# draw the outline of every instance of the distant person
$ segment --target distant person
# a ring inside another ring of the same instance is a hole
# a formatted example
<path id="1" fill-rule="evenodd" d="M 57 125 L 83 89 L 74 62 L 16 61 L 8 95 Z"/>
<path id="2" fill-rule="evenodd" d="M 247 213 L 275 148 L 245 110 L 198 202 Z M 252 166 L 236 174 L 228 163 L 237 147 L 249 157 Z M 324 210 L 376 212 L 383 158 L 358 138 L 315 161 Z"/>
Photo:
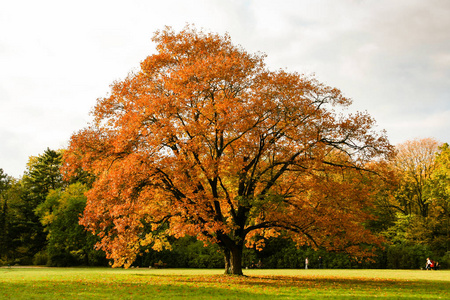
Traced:
<path id="1" fill-rule="evenodd" d="M 322 258 L 323 257 L 319 256 L 318 261 L 319 265 L 319 269 L 322 269 L 323 265 L 322 264 Z"/>
<path id="2" fill-rule="evenodd" d="M 305 262 L 305 269 L 308 269 L 308 266 L 309 262 L 308 257 L 306 257 Z"/>
<path id="3" fill-rule="evenodd" d="M 430 270 L 431 262 L 432 261 L 428 258 L 427 257 L 426 266 L 426 270 Z"/>

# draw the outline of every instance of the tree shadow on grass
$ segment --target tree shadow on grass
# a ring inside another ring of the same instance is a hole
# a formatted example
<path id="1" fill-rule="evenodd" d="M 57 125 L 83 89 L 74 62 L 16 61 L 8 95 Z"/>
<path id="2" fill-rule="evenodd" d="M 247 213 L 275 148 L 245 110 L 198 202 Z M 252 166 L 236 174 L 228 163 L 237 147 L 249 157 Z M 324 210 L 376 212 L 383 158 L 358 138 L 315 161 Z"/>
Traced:
<path id="1" fill-rule="evenodd" d="M 7 299 L 111 299 L 265 299 L 291 299 L 296 298 L 309 299 L 324 298 L 339 299 L 384 297 L 429 298 L 449 298 L 450 283 L 446 282 L 396 280 L 384 279 L 370 279 L 321 277 L 289 276 L 237 276 L 215 275 L 176 275 L 128 274 L 124 276 L 106 276 L 99 279 L 87 279 L 41 280 L 37 279 L 12 282 L 0 282 L 0 299 Z"/>
<path id="2" fill-rule="evenodd" d="M 50 282 L 38 281 L 40 282 L 16 283 L 4 283 L 0 282 L 0 299 L 73 299 L 256 299 L 269 299 L 269 295 L 262 295 L 258 293 L 238 289 L 232 290 L 226 287 L 219 287 L 201 286 L 177 284 L 151 284 L 143 282 L 139 283 L 128 282 L 124 283 L 98 283 Z"/>
<path id="3" fill-rule="evenodd" d="M 439 295 L 445 297 L 449 296 L 450 286 L 450 282 L 421 281 L 417 280 L 403 280 L 389 279 L 347 278 L 300 277 L 292 276 L 210 276 L 209 281 L 214 281 L 231 284 L 239 286 L 261 287 L 282 288 L 296 288 L 300 289 L 304 288 L 320 290 L 351 290 L 394 291 L 398 291 L 413 292 L 417 293 Z M 194 276 L 184 279 L 180 276 L 180 281 L 186 280 L 188 282 L 205 282 L 203 275 L 199 277 Z"/>

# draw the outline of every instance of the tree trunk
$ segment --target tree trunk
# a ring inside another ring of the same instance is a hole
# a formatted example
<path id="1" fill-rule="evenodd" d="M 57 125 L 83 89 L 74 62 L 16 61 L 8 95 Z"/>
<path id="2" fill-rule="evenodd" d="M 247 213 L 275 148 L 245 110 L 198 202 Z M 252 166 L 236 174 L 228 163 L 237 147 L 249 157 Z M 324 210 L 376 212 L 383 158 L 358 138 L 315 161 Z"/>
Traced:
<path id="1" fill-rule="evenodd" d="M 242 260 L 243 246 L 237 246 L 232 249 L 226 249 L 224 250 L 225 262 L 225 274 L 234 275 L 243 275 L 242 268 Z"/>
<path id="2" fill-rule="evenodd" d="M 229 250 L 227 249 L 222 250 L 224 251 L 225 270 L 225 274 L 230 274 L 229 272 L 231 269 L 231 255 Z"/>

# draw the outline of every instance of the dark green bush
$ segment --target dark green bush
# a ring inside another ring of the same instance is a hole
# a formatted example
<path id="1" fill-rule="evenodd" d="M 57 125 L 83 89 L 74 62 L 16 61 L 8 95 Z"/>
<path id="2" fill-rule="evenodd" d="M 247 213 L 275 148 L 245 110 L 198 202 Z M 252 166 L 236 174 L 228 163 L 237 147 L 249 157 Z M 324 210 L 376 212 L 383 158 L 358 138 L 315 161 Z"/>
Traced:
<path id="1" fill-rule="evenodd" d="M 387 263 L 386 268 L 391 269 L 419 269 L 425 267 L 426 259 L 427 257 L 432 256 L 431 252 L 427 246 L 421 245 L 416 245 L 400 244 L 398 245 L 391 245 L 387 247 Z"/>

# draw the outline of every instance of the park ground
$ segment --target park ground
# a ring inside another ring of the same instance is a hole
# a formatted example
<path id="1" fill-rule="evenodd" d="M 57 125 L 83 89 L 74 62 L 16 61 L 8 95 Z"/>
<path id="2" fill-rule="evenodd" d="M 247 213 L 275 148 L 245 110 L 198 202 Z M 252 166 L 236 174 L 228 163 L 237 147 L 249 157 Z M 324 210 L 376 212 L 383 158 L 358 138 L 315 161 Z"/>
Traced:
<path id="1" fill-rule="evenodd" d="M 0 271 L 0 299 L 165 299 L 322 299 L 450 299 L 450 271 L 444 270 L 436 271 L 414 270 L 337 270 L 331 269 L 313 270 L 270 269 L 245 270 L 245 276 L 223 275 L 223 270 L 213 269 L 130 269 L 90 268 L 2 267 Z"/>

